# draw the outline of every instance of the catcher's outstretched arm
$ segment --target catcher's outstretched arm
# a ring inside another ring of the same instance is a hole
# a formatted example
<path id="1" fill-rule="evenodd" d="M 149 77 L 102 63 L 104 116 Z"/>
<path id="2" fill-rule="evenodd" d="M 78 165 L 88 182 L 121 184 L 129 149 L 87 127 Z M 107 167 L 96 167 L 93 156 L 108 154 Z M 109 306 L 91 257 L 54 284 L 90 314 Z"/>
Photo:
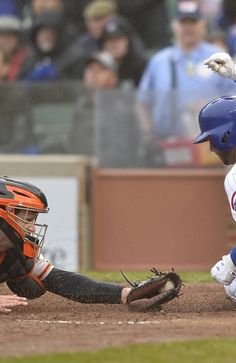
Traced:
<path id="1" fill-rule="evenodd" d="M 45 285 L 47 290 L 51 292 L 70 299 L 83 303 L 90 303 L 97 304 L 95 303 L 110 304 L 119 304 L 121 301 L 121 294 L 124 287 L 118 284 L 110 283 L 109 282 L 97 281 L 81 274 L 65 271 L 55 268 L 54 267 L 48 275 L 43 281 Z"/>

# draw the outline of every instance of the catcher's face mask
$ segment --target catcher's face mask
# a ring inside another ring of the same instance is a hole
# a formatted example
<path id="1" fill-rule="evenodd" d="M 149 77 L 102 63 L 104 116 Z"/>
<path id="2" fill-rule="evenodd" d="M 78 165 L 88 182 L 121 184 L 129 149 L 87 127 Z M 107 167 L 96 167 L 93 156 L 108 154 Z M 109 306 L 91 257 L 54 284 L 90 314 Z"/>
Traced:
<path id="1" fill-rule="evenodd" d="M 34 244 L 37 250 L 37 256 L 39 256 L 43 246 L 48 225 L 36 223 L 39 213 L 47 213 L 49 209 L 40 210 L 27 207 L 20 206 L 8 205 L 7 210 L 8 217 L 16 223 L 20 228 L 24 234 L 25 239 L 29 241 L 29 243 Z"/>
<path id="2" fill-rule="evenodd" d="M 9 241 L 17 249 L 19 253 L 24 253 L 27 257 L 29 254 L 26 250 L 26 246 L 31 246 L 34 253 L 30 253 L 30 256 L 34 257 L 39 255 L 43 245 L 47 228 L 48 225 L 36 223 L 38 214 L 47 213 L 49 209 L 48 208 L 47 200 L 45 195 L 38 187 L 26 182 L 4 176 L 5 177 L 0 177 L 0 220 L 1 242 L 9 245 Z M 6 238 L 4 240 L 4 234 Z"/>

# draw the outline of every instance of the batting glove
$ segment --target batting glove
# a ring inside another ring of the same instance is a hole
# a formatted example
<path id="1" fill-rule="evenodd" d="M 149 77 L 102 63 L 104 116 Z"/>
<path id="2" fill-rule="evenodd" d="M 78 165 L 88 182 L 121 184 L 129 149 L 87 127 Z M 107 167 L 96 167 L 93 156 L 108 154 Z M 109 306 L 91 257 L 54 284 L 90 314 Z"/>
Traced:
<path id="1" fill-rule="evenodd" d="M 222 260 L 218 261 L 212 268 L 211 270 L 211 274 L 212 278 L 213 278 L 220 283 L 225 284 L 223 285 L 228 285 L 235 279 L 236 275 L 236 266 L 234 265 L 230 256 L 230 254 L 227 255 L 222 257 Z"/>
<path id="2" fill-rule="evenodd" d="M 215 53 L 204 62 L 204 64 L 208 66 L 208 68 L 217 73 L 223 77 L 228 78 L 234 80 L 236 80 L 236 72 L 235 65 L 230 55 L 224 52 L 219 52 L 221 53 Z"/>

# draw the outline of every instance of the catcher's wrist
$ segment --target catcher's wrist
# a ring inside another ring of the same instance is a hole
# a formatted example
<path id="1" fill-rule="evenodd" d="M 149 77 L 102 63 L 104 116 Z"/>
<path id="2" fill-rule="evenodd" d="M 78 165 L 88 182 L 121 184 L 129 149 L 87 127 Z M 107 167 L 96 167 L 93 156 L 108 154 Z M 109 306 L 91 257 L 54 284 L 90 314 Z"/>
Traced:
<path id="1" fill-rule="evenodd" d="M 121 302 L 122 304 L 126 304 L 127 298 L 131 290 L 131 288 L 126 287 L 122 289 L 121 296 Z"/>

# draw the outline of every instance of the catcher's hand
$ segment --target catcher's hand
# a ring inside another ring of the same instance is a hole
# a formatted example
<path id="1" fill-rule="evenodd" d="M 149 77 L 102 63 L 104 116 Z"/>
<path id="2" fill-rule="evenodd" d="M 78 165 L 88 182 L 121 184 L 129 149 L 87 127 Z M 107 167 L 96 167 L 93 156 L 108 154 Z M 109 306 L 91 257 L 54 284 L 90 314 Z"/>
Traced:
<path id="1" fill-rule="evenodd" d="M 183 284 L 181 280 L 180 276 L 173 271 L 165 273 L 159 272 L 154 268 L 150 270 L 156 275 L 147 280 L 140 283 L 132 283 L 128 280 L 124 274 L 123 275 L 126 279 L 132 286 L 132 288 L 127 298 L 126 304 L 130 310 L 141 311 L 146 311 L 150 310 L 154 308 L 160 308 L 162 304 L 166 303 L 170 301 L 179 296 L 179 292 Z"/>
<path id="2" fill-rule="evenodd" d="M 222 76 L 233 80 L 236 80 L 235 67 L 235 65 L 230 55 L 224 52 L 219 52 L 221 53 L 215 53 L 204 62 L 204 64 L 208 66 L 208 68 Z"/>

